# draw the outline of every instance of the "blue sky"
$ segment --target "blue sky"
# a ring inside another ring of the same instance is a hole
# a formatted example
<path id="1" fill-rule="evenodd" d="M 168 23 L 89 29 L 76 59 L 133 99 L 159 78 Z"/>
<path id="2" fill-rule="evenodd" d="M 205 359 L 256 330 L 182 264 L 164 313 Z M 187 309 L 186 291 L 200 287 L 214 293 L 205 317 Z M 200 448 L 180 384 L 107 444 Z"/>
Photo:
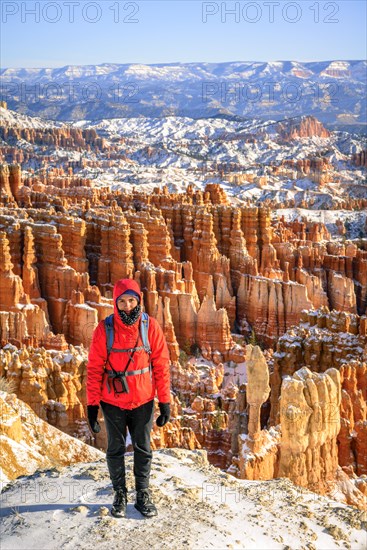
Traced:
<path id="1" fill-rule="evenodd" d="M 337 59 L 366 59 L 366 3 L 362 0 L 316 1 L 300 0 L 296 1 L 280 0 L 235 1 L 167 0 L 124 1 L 120 0 L 43 0 L 37 1 L 1 0 L 1 67 L 56 67 L 70 64 L 129 63 L 146 63 L 252 61 L 294 60 L 307 61 Z"/>

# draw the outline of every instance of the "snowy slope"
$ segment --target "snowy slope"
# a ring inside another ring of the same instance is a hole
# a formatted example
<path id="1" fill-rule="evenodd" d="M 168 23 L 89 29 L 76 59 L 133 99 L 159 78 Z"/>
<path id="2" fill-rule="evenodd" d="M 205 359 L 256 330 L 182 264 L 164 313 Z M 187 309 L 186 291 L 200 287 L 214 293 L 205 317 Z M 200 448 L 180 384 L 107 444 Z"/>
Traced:
<path id="1" fill-rule="evenodd" d="M 24 114 L 14 111 L 0 107 L 0 124 L 5 126 L 14 127 L 19 127 L 33 129 L 41 129 L 62 127 L 63 123 L 59 123 L 52 120 L 45 120 L 41 118 L 34 116 L 28 116 Z"/>
<path id="2" fill-rule="evenodd" d="M 320 549 L 328 550 L 344 548 L 365 549 L 366 533 L 362 525 L 363 514 L 357 510 L 293 486 L 289 480 L 281 479 L 263 482 L 237 480 L 208 464 L 205 452 L 171 449 L 154 452 L 151 486 L 152 495 L 159 511 L 159 518 L 143 519 L 133 506 L 134 492 L 130 490 L 126 519 L 115 519 L 109 513 L 113 493 L 104 462 L 76 465 L 60 470 L 56 469 L 18 480 L 2 495 L 1 550 L 62 549 L 101 549 L 126 548 L 130 550 L 163 549 L 223 549 L 227 548 L 248 549 Z M 132 486 L 132 456 L 127 456 L 127 466 L 129 471 L 128 484 Z"/>

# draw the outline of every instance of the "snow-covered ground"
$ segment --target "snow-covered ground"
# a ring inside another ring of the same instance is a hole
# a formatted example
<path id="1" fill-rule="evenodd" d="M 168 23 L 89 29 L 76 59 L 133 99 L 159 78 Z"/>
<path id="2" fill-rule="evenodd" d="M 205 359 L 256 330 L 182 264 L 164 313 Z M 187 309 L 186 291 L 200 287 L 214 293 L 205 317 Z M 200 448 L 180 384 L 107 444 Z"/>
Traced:
<path id="1" fill-rule="evenodd" d="M 128 548 L 132 550 L 161 549 L 279 549 L 331 550 L 344 548 L 363 550 L 366 544 L 365 519 L 362 512 L 294 486 L 289 480 L 283 479 L 261 482 L 238 480 L 208 464 L 205 451 L 166 449 L 154 452 L 151 482 L 151 493 L 160 513 L 157 518 L 145 519 L 135 510 L 131 455 L 127 456 L 129 499 L 126 519 L 116 519 L 109 514 L 113 493 L 104 460 L 51 470 L 16 480 L 1 496 L 1 550 L 109 549 Z"/>
<path id="2" fill-rule="evenodd" d="M 290 209 L 278 209 L 276 212 L 277 217 L 283 216 L 288 221 L 295 220 L 304 218 L 310 221 L 323 223 L 331 234 L 339 239 L 341 238 L 338 234 L 336 223 L 339 220 L 345 224 L 348 234 L 348 238 L 356 238 L 367 237 L 366 228 L 367 211 L 365 210 L 358 211 L 342 210 L 315 210 L 299 208 L 294 208 Z"/>

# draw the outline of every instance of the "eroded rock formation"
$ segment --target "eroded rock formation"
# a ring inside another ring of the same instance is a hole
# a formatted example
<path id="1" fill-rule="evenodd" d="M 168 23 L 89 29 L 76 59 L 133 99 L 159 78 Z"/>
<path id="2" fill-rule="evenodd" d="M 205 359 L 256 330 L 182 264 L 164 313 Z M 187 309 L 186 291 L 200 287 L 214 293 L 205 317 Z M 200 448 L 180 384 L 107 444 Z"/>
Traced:
<path id="1" fill-rule="evenodd" d="M 63 466 L 68 466 L 73 463 L 95 461 L 103 458 L 103 454 L 99 451 L 77 439 L 64 434 L 54 427 L 37 416 L 27 404 L 17 398 L 15 394 L 11 394 L 0 391 L 0 405 L 2 420 L 0 427 L 1 455 L 0 461 L 1 483 L 4 484 L 21 476 L 32 475 L 35 471 Z"/>
<path id="2" fill-rule="evenodd" d="M 290 326 L 299 321 L 301 310 L 324 305 L 345 311 L 364 313 L 367 305 L 367 252 L 348 242 L 335 248 L 323 225 L 300 222 L 270 221 L 270 211 L 258 208 L 232 207 L 223 201 L 220 193 L 211 188 L 205 194 L 189 193 L 175 202 L 175 197 L 163 190 L 149 196 L 138 193 L 121 195 L 89 187 L 54 189 L 50 199 L 38 185 L 27 186 L 27 204 L 34 204 L 35 208 L 3 209 L 1 224 L 11 245 L 12 260 L 16 270 L 24 253 L 25 230 L 34 243 L 34 266 L 37 270 L 42 299 L 46 299 L 52 328 L 61 333 L 66 305 L 73 291 L 87 292 L 88 284 L 97 284 L 103 296 L 107 296 L 117 277 L 132 276 L 148 263 L 166 272 L 174 272 L 178 291 L 183 293 L 177 281 L 186 279 L 186 273 L 190 269 L 192 282 L 190 291 L 195 301 L 213 296 L 216 310 L 225 308 L 232 331 L 235 325 L 246 327 L 249 322 L 260 340 L 271 346 Z M 15 211 L 23 216 L 14 234 L 14 223 L 8 221 Z M 52 288 L 49 272 L 56 272 L 57 288 Z M 193 339 L 192 334 L 176 337 Z M 169 279 L 169 274 L 158 277 Z M 163 297 L 163 288 L 157 291 Z M 152 293 L 148 285 L 145 292 Z"/>
<path id="3" fill-rule="evenodd" d="M 70 345 L 66 351 L 46 350 L 42 348 L 24 347 L 20 349 L 7 344 L 0 352 L 0 377 L 6 378 L 15 394 L 23 401 L 28 404 L 40 418 L 71 435 L 80 436 L 83 432 L 87 433 L 84 408 L 85 404 L 85 383 L 87 354 L 83 347 L 74 347 Z M 88 442 L 92 441 L 89 436 Z"/>
<path id="4" fill-rule="evenodd" d="M 172 365 L 172 421 L 162 430 L 155 428 L 152 437 L 153 447 L 178 446 L 207 449 L 211 462 L 247 479 L 269 479 L 278 475 L 294 476 L 294 482 L 326 492 L 325 485 L 339 478 L 338 465 L 362 487 L 361 476 L 367 473 L 365 364 L 367 285 L 367 253 L 360 243 L 332 241 L 324 224 L 271 218 L 270 209 L 230 205 L 221 188 L 213 183 L 203 192 L 189 188 L 185 195 L 171 195 L 166 188 L 147 195 L 137 191 L 122 193 L 82 184 L 71 185 L 72 176 L 61 183 L 62 174 L 50 179 L 19 181 L 14 177 L 10 185 L 10 171 L 2 170 L 3 195 L 0 217 L 0 337 L 3 345 L 15 344 L 18 350 L 5 347 L 1 352 L 2 375 L 15 381 L 17 395 L 24 400 L 43 418 L 71 434 L 80 435 L 79 427 L 85 424 L 85 352 L 96 324 L 112 312 L 112 287 L 119 277 L 134 277 L 141 285 L 145 310 L 157 319 L 166 334 Z M 321 394 L 308 393 L 311 385 L 328 396 L 338 414 L 337 433 L 325 424 L 317 435 L 308 429 L 319 411 L 325 416 L 329 410 L 315 405 Z M 286 412 L 292 405 L 294 387 L 299 389 L 294 407 L 300 412 L 304 434 L 297 448 Z M 245 337 L 277 349 L 264 357 L 257 347 L 244 349 Z M 290 461 L 297 466 L 291 471 L 286 470 Z M 286 376 L 294 378 L 284 385 Z M 335 381 L 340 376 L 341 390 Z M 103 435 L 97 444 L 104 446 Z"/>
<path id="5" fill-rule="evenodd" d="M 312 116 L 301 117 L 301 120 L 294 123 L 290 122 L 283 123 L 279 123 L 279 128 L 280 132 L 284 137 L 286 139 L 302 138 L 315 136 L 324 137 L 329 137 L 330 133 L 323 125 L 319 120 Z"/>
<path id="6" fill-rule="evenodd" d="M 307 487 L 317 492 L 325 493 L 328 489 L 328 483 L 334 481 L 338 464 L 337 438 L 340 428 L 341 383 L 339 370 L 332 368 L 327 370 L 323 373 L 315 373 L 305 367 L 296 371 L 292 378 L 285 377 L 282 383 L 280 399 L 280 417 L 281 433 L 279 466 L 278 475 L 291 478 L 297 485 Z"/>

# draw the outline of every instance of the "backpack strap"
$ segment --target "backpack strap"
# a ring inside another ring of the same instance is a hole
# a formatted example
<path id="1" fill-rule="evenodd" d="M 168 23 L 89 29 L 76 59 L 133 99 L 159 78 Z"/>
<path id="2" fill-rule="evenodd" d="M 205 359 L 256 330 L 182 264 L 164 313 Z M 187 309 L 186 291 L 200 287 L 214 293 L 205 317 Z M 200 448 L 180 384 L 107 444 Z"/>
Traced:
<path id="1" fill-rule="evenodd" d="M 142 341 L 143 345 L 143 348 L 135 348 L 119 350 L 113 350 L 120 352 L 131 352 L 135 349 L 143 349 L 149 354 L 151 354 L 151 349 L 148 336 L 149 324 L 149 315 L 144 311 L 141 316 L 140 331 Z M 113 321 L 114 315 L 112 314 L 105 318 L 104 322 L 106 334 L 107 350 L 107 354 L 109 355 L 113 348 L 114 336 L 114 332 Z"/>
<path id="2" fill-rule="evenodd" d="M 149 315 L 145 312 L 143 312 L 141 318 L 141 327 L 140 327 L 142 343 L 145 350 L 148 354 L 151 354 L 151 350 L 149 341 L 148 337 L 149 321 Z"/>
<path id="3" fill-rule="evenodd" d="M 107 351 L 107 355 L 109 355 L 113 346 L 114 337 L 113 318 L 113 314 L 112 314 L 105 318 L 104 323 L 106 333 Z"/>

